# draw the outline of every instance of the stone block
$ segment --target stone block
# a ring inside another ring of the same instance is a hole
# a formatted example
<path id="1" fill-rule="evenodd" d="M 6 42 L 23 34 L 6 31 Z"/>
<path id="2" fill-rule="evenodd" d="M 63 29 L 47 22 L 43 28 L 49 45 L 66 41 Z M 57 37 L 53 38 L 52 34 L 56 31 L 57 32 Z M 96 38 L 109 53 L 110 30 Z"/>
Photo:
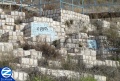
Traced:
<path id="1" fill-rule="evenodd" d="M 5 24 L 5 20 L 0 20 L 0 26 L 4 26 Z"/>
<path id="2" fill-rule="evenodd" d="M 2 11 L 4 10 L 0 8 L 0 13 L 4 12 Z"/>
<path id="3" fill-rule="evenodd" d="M 26 81 L 29 76 L 28 73 L 16 71 L 12 71 L 12 77 L 17 81 Z"/>
<path id="4" fill-rule="evenodd" d="M 96 60 L 96 65 L 100 66 L 103 65 L 103 61 Z"/>
<path id="5" fill-rule="evenodd" d="M 110 22 L 104 20 L 98 19 L 97 22 L 98 26 L 101 27 L 106 28 L 110 28 Z"/>
<path id="6" fill-rule="evenodd" d="M 35 59 L 41 59 L 42 57 L 42 52 L 36 51 L 31 51 L 31 53 L 30 58 Z"/>
<path id="7" fill-rule="evenodd" d="M 59 51 L 60 54 L 64 55 L 65 54 L 66 55 L 67 54 L 67 50 L 65 48 L 61 48 Z"/>
<path id="8" fill-rule="evenodd" d="M 19 62 L 24 65 L 37 66 L 38 66 L 38 62 L 37 59 L 25 58 L 20 58 Z"/>
<path id="9" fill-rule="evenodd" d="M 24 12 L 12 11 L 11 11 L 10 15 L 15 16 L 21 16 L 25 17 L 25 13 Z"/>
<path id="10" fill-rule="evenodd" d="M 98 75 L 94 75 L 94 78 L 98 81 L 106 81 L 108 79 L 104 76 Z"/>
<path id="11" fill-rule="evenodd" d="M 11 52 L 13 49 L 13 44 L 11 43 L 2 43 L 1 41 L 0 45 L 1 49 L 0 47 L 1 52 Z"/>
<path id="12" fill-rule="evenodd" d="M 14 19 L 12 18 L 6 18 L 5 21 L 6 24 L 9 25 L 14 25 Z"/>
<path id="13" fill-rule="evenodd" d="M 62 67 L 61 64 L 61 62 L 57 61 L 48 60 L 48 66 L 51 67 L 58 68 Z"/>

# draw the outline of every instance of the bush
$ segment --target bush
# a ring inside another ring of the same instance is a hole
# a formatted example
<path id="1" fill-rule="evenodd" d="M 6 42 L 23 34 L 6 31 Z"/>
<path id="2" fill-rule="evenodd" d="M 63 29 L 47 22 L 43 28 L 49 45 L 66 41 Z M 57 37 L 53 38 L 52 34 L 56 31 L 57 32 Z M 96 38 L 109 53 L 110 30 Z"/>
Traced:
<path id="1" fill-rule="evenodd" d="M 56 51 L 55 47 L 46 43 L 38 43 L 34 45 L 32 43 L 28 43 L 26 42 L 21 46 L 24 50 L 35 49 L 37 51 L 41 51 L 44 57 L 46 57 L 48 59 L 61 59 L 61 54 L 57 51 Z"/>
<path id="2" fill-rule="evenodd" d="M 10 52 L 8 54 L 10 55 L 4 55 L 4 54 L 0 56 L 1 57 L 0 62 L 0 67 L 5 67 L 6 66 L 12 68 L 10 69 L 14 69 L 14 67 L 9 65 L 9 63 L 11 63 L 15 62 L 15 58 L 16 59 Z"/>
<path id="3" fill-rule="evenodd" d="M 71 60 L 72 58 L 72 57 L 68 55 L 67 58 L 67 60 L 62 60 L 62 69 L 67 70 L 78 70 L 78 65 Z"/>
<path id="4" fill-rule="evenodd" d="M 69 27 L 72 25 L 73 25 L 74 22 L 71 18 L 70 20 L 66 20 L 65 23 L 66 26 Z"/>
<path id="5" fill-rule="evenodd" d="M 93 67 L 95 68 L 91 69 L 93 73 L 93 74 L 97 74 L 102 75 L 108 77 L 108 79 L 115 78 L 120 78 L 118 76 L 120 75 L 120 71 L 118 71 L 118 69 L 114 67 L 100 66 L 95 66 Z M 110 79 L 109 81 L 111 81 Z"/>
<path id="6" fill-rule="evenodd" d="M 56 48 L 59 47 L 60 43 L 60 40 L 56 40 L 52 42 L 52 46 L 53 44 Z"/>
<path id="7" fill-rule="evenodd" d="M 56 50 L 53 46 L 46 44 L 48 43 L 45 43 L 41 44 L 37 44 L 35 47 L 36 50 L 38 51 L 42 51 L 43 56 L 44 56 L 49 59 L 61 58 L 59 57 L 61 57 L 58 51 L 56 51 Z"/>
<path id="8" fill-rule="evenodd" d="M 17 25 L 22 23 L 22 20 L 19 19 L 15 21 L 15 25 L 16 23 Z"/>

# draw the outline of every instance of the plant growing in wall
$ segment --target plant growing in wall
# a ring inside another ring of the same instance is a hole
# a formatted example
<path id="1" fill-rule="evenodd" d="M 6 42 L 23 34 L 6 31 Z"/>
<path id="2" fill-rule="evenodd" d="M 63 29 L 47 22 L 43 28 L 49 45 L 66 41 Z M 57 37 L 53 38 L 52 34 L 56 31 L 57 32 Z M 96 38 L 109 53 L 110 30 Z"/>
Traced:
<path id="1" fill-rule="evenodd" d="M 83 45 L 80 41 L 79 46 L 79 47 L 83 47 Z"/>
<path id="2" fill-rule="evenodd" d="M 52 46 L 53 45 L 56 47 L 60 45 L 60 44 L 59 40 L 56 40 L 52 42 Z"/>
<path id="3" fill-rule="evenodd" d="M 16 23 L 17 25 L 22 23 L 22 20 L 18 19 L 15 21 L 15 25 Z"/>
<path id="4" fill-rule="evenodd" d="M 70 20 L 66 20 L 65 23 L 66 26 L 69 27 L 72 25 L 73 25 L 74 22 L 71 18 Z"/>

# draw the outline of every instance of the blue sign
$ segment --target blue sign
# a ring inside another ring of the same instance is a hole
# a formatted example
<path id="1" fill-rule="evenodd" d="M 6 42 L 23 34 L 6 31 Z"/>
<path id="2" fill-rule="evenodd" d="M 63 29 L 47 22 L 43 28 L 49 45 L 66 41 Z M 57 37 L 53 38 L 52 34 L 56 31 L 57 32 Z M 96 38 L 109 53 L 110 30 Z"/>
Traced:
<path id="1" fill-rule="evenodd" d="M 56 39 L 57 37 L 57 33 L 52 29 L 54 28 L 48 27 L 50 26 L 46 23 L 44 23 L 32 22 L 31 25 L 31 36 L 34 37 L 32 36 L 43 35 L 49 35 L 50 36 L 52 41 Z"/>
<path id="2" fill-rule="evenodd" d="M 0 68 L 0 73 L 1 71 L 0 77 L 0 81 L 16 81 L 11 77 L 12 75 L 12 70 L 8 67 L 3 67 L 5 68 Z"/>
<path id="3" fill-rule="evenodd" d="M 96 40 L 87 40 L 88 46 L 88 48 L 95 49 L 97 49 L 97 45 Z"/>

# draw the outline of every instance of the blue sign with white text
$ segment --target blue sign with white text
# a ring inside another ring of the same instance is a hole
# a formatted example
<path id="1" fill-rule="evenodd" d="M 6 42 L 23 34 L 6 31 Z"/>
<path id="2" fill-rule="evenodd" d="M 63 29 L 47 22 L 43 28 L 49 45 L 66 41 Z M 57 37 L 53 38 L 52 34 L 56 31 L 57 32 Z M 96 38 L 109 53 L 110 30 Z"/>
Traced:
<path id="1" fill-rule="evenodd" d="M 33 38 L 33 36 L 42 35 L 49 35 L 50 36 L 52 41 L 56 39 L 57 37 L 57 33 L 52 29 L 54 28 L 48 27 L 50 26 L 46 23 L 32 22 L 31 25 L 31 34 Z"/>
<path id="2" fill-rule="evenodd" d="M 87 40 L 88 46 L 88 48 L 95 49 L 97 49 L 97 45 L 96 40 Z"/>
<path id="3" fill-rule="evenodd" d="M 11 77 L 12 75 L 12 70 L 8 67 L 3 67 L 5 68 L 0 68 L 0 73 L 1 71 L 0 77 L 0 81 L 16 81 Z"/>

